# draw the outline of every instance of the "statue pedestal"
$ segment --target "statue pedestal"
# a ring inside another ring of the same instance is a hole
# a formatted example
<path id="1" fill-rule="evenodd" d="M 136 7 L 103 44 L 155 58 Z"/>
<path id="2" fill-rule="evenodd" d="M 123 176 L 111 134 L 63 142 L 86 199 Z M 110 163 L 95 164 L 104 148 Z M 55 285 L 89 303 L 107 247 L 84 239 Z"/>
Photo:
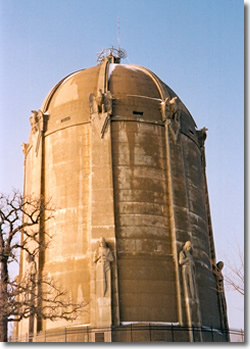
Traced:
<path id="1" fill-rule="evenodd" d="M 111 326 L 112 322 L 111 311 L 111 298 L 109 297 L 105 297 L 101 298 L 97 298 L 96 301 L 96 323 L 98 328 L 101 327 L 107 327 Z"/>

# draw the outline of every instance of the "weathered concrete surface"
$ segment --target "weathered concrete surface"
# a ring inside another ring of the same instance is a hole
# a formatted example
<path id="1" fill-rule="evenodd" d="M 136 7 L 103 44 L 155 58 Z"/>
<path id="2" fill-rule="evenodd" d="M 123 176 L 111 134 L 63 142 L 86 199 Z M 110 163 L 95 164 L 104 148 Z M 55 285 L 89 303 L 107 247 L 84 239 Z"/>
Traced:
<path id="1" fill-rule="evenodd" d="M 172 252 L 171 251 L 171 238 L 169 228 L 169 224 L 167 200 L 164 131 L 164 127 L 141 123 L 120 121 L 112 123 L 112 135 L 115 197 L 117 249 L 118 259 L 121 321 L 163 321 L 167 319 L 176 323 L 177 319 L 176 308 L 176 294 Z"/>

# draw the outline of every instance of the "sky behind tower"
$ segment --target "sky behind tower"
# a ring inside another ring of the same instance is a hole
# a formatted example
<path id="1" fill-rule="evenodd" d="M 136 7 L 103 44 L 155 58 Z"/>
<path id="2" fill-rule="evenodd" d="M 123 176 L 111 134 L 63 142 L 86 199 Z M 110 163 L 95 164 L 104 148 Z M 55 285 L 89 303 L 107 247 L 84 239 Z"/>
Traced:
<path id="1" fill-rule="evenodd" d="M 207 176 L 217 260 L 230 261 L 238 261 L 237 243 L 243 250 L 244 236 L 244 0 L 238 0 L 91 0 L 0 0 L 0 157 L 1 161 L 0 174 L 0 191 L 8 193 L 14 188 L 22 190 L 23 184 L 23 155 L 21 149 L 21 142 L 27 142 L 30 130 L 29 119 L 32 109 L 38 110 L 46 96 L 54 85 L 65 76 L 74 71 L 96 65 L 96 53 L 105 48 L 118 45 L 117 19 L 120 18 L 120 44 L 129 54 L 123 63 L 140 65 L 149 69 L 174 90 L 192 114 L 199 129 L 205 126 L 208 130 L 206 145 Z M 230 327 L 239 329 L 244 327 L 244 307 L 243 298 L 233 291 L 227 291 L 227 295 Z"/>

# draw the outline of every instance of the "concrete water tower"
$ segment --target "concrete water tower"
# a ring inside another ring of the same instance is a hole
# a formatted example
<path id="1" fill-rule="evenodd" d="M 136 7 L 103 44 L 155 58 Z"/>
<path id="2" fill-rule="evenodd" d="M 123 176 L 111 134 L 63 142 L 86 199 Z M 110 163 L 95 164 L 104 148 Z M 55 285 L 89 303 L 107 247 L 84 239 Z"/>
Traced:
<path id="1" fill-rule="evenodd" d="M 25 177 L 24 194 L 42 195 L 46 198 L 52 198 L 55 209 L 55 219 L 46 223 L 46 230 L 54 234 L 52 247 L 46 251 L 43 262 L 39 267 L 41 273 L 48 272 L 63 285 L 76 302 L 84 301 L 88 304 L 84 312 L 74 323 L 45 321 L 36 323 L 34 340 L 42 340 L 42 334 L 47 330 L 47 341 L 53 331 L 59 335 L 52 340 L 61 341 L 65 330 L 80 329 L 71 337 L 71 341 L 211 341 L 211 336 L 217 341 L 227 341 L 229 336 L 223 331 L 228 329 L 224 293 L 218 290 L 220 279 L 215 271 L 216 260 L 206 180 L 204 144 L 206 137 L 206 129 L 198 129 L 192 116 L 176 94 L 151 71 L 140 66 L 120 64 L 121 52 L 111 49 L 107 54 L 103 53 L 97 66 L 75 72 L 60 81 L 49 93 L 39 111 L 34 111 L 30 120 L 32 126 L 28 143 L 24 145 L 25 161 Z M 28 331 L 28 321 L 24 320 L 18 327 L 19 337 Z M 25 259 L 21 266 L 25 270 Z"/>

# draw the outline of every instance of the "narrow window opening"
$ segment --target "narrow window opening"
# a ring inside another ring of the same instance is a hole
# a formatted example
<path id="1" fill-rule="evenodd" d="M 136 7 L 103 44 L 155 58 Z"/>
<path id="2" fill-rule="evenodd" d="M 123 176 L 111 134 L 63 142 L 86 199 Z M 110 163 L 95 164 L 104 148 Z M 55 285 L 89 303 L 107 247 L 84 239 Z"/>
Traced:
<path id="1" fill-rule="evenodd" d="M 145 113 L 141 111 L 133 111 L 133 114 L 136 115 L 142 115 Z"/>
<path id="2" fill-rule="evenodd" d="M 195 134 L 194 133 L 190 128 L 189 131 L 191 134 Z"/>
<path id="3" fill-rule="evenodd" d="M 69 121 L 71 118 L 69 115 L 68 117 L 66 117 L 62 119 L 61 118 L 61 122 Z"/>

